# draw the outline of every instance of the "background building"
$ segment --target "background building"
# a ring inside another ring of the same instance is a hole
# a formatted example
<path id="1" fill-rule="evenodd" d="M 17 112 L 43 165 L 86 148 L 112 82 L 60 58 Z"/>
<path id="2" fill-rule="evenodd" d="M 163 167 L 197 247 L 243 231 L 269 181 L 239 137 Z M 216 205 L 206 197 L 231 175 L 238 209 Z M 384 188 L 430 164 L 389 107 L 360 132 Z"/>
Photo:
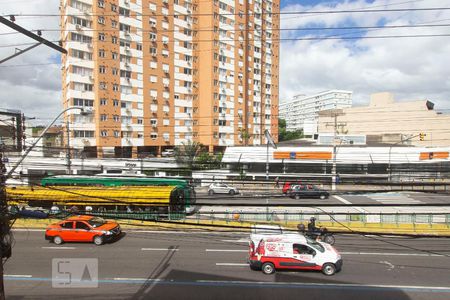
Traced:
<path id="1" fill-rule="evenodd" d="M 351 107 L 352 103 L 352 92 L 340 90 L 332 90 L 328 91 L 309 96 L 303 95 L 298 95 L 287 101 L 280 103 L 280 109 L 279 114 L 281 118 L 286 120 L 286 130 L 291 131 L 302 130 L 307 137 L 317 133 L 318 117 L 318 111 Z"/>
<path id="2" fill-rule="evenodd" d="M 428 100 L 424 100 L 405 102 L 395 102 L 393 94 L 387 93 L 372 94 L 369 106 L 347 108 L 333 112 L 329 111 L 319 113 L 319 135 L 324 134 L 333 134 L 335 120 L 334 115 L 336 115 L 337 133 L 348 135 L 367 135 L 367 143 L 374 142 L 396 144 L 407 144 L 419 146 L 446 146 L 450 145 L 450 115 L 441 113 L 434 110 L 434 104 Z"/>
<path id="3" fill-rule="evenodd" d="M 264 130 L 268 129 L 276 138 L 278 129 L 277 118 L 278 110 L 279 0 L 269 1 L 216 0 L 212 1 L 124 0 L 99 0 L 93 1 L 61 0 L 61 39 L 69 55 L 63 57 L 63 106 L 85 106 L 93 109 L 93 115 L 83 117 L 78 110 L 69 110 L 65 116 L 69 123 L 74 147 L 83 148 L 87 156 L 99 156 L 133 157 L 159 153 L 187 141 L 198 141 L 214 152 L 230 145 L 256 145 L 265 143 Z"/>

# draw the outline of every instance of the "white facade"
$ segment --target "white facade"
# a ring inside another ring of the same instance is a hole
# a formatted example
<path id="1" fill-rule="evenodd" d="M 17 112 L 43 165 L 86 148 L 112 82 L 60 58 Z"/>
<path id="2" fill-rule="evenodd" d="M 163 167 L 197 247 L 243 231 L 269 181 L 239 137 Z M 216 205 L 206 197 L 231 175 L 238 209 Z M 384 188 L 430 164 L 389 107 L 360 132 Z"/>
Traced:
<path id="1" fill-rule="evenodd" d="M 352 106 L 352 91 L 336 90 L 328 91 L 309 96 L 301 95 L 297 95 L 287 101 L 280 103 L 280 107 L 279 112 L 280 118 L 286 120 L 286 127 L 287 131 L 294 131 L 303 129 L 305 135 L 312 135 L 318 133 L 317 129 L 318 119 L 318 112 L 321 111 L 331 109 L 347 108 Z"/>

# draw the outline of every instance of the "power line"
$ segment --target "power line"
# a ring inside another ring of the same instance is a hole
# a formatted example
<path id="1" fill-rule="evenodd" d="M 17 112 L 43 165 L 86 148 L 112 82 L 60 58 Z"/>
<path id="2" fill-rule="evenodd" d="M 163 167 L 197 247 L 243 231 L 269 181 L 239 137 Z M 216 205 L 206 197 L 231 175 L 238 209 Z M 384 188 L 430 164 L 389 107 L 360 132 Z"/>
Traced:
<path id="1" fill-rule="evenodd" d="M 139 14 L 139 16 L 156 17 L 162 17 L 187 16 L 195 18 L 195 17 L 210 16 L 241 16 L 266 15 L 270 16 L 272 15 L 277 16 L 286 15 L 325 14 L 360 13 L 373 13 L 400 12 L 423 11 L 443 11 L 450 10 L 450 7 L 431 7 L 427 8 L 409 8 L 387 9 L 366 9 L 344 10 L 333 10 L 311 11 L 285 11 L 275 12 L 266 10 L 266 11 L 258 13 L 258 12 L 220 13 L 187 13 L 165 14 L 152 13 L 150 14 Z M 105 17 L 110 16 L 112 17 L 117 16 L 122 16 L 118 13 L 110 14 L 105 13 L 101 14 L 86 13 L 74 14 L 41 14 L 19 13 L 18 14 L 10 13 L 6 16 L 14 15 L 16 17 L 50 17 L 73 16 L 81 16 L 88 17 L 101 16 Z M 132 9 L 131 12 L 135 12 Z"/>

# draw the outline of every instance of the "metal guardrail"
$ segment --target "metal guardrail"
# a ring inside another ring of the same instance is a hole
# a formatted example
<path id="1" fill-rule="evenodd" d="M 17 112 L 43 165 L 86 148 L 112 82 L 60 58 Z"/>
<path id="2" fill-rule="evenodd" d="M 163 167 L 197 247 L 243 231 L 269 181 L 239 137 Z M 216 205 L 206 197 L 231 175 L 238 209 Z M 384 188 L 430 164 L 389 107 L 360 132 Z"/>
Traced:
<path id="1" fill-rule="evenodd" d="M 318 222 L 329 222 L 339 224 L 344 223 L 359 222 L 363 224 L 411 224 L 415 225 L 424 224 L 431 226 L 434 224 L 443 224 L 450 228 L 450 214 L 438 213 L 415 213 L 411 214 L 393 213 L 369 213 L 365 214 L 349 213 L 332 213 L 328 214 L 320 213 L 294 213 L 275 211 L 263 213 L 252 213 L 237 210 L 218 214 L 213 212 L 209 213 L 198 214 L 191 217 L 199 222 L 206 219 L 214 221 L 215 220 L 225 221 L 226 223 L 239 221 L 240 222 L 274 222 L 287 225 L 289 223 L 296 222 L 301 223 L 308 222 L 311 217 L 315 217 Z"/>

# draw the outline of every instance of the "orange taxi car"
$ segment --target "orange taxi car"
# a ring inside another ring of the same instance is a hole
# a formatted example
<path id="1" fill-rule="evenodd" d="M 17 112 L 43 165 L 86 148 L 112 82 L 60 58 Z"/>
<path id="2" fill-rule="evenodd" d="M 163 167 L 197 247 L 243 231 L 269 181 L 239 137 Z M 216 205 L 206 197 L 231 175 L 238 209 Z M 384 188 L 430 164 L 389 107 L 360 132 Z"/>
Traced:
<path id="1" fill-rule="evenodd" d="M 93 242 L 97 245 L 101 245 L 106 242 L 116 239 L 121 235 L 121 229 L 119 223 L 112 221 L 107 221 L 99 217 L 84 215 L 76 215 L 54 224 L 48 226 L 45 233 L 45 239 L 53 241 L 57 245 L 61 244 L 64 242 Z"/>

